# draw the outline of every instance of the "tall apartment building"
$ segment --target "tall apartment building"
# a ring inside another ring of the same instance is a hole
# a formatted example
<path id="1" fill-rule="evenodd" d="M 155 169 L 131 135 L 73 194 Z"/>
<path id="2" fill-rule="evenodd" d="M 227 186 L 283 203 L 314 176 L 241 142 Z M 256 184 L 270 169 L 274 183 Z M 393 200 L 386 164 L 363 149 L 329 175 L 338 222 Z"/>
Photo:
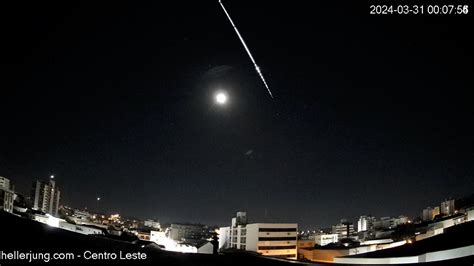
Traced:
<path id="1" fill-rule="evenodd" d="M 428 207 L 424 209 L 423 208 L 422 216 L 422 220 L 425 221 L 432 221 L 436 215 L 440 214 L 440 208 L 438 207 L 430 208 L 432 207 Z"/>
<path id="2" fill-rule="evenodd" d="M 455 213 L 455 201 L 451 199 L 452 200 L 446 200 L 442 202 L 441 201 L 440 208 L 440 213 L 443 215 L 451 215 Z"/>
<path id="3" fill-rule="evenodd" d="M 372 229 L 375 221 L 376 220 L 374 216 L 369 215 L 367 216 L 360 216 L 360 217 L 358 221 L 357 231 L 360 232 L 366 231 Z"/>
<path id="4" fill-rule="evenodd" d="M 10 188 L 10 180 L 4 177 L 0 176 L 0 188 L 4 188 L 9 190 Z"/>
<path id="5" fill-rule="evenodd" d="M 54 216 L 58 216 L 59 205 L 60 197 L 60 191 L 52 177 L 48 182 L 37 181 L 33 183 L 32 194 L 33 205 L 33 209 L 42 211 L 49 214 Z"/>
<path id="6" fill-rule="evenodd" d="M 4 177 L 0 177 L 0 210 L 3 210 L 7 212 L 13 212 L 14 197 L 14 193 L 15 194 L 13 190 L 11 190 L 10 180 Z"/>
<path id="7" fill-rule="evenodd" d="M 342 239 L 352 236 L 354 233 L 355 232 L 353 223 L 349 222 L 348 222 L 344 219 L 342 219 L 340 223 L 332 226 L 332 234 L 337 234 L 339 240 Z"/>
<path id="8" fill-rule="evenodd" d="M 230 227 L 226 227 L 220 228 L 219 247 L 224 248 L 231 248 L 238 249 L 260 253 L 261 255 L 296 260 L 297 258 L 297 237 L 298 225 L 295 223 L 255 223 L 247 224 L 246 212 L 239 212 L 236 217 L 232 219 L 232 223 Z"/>

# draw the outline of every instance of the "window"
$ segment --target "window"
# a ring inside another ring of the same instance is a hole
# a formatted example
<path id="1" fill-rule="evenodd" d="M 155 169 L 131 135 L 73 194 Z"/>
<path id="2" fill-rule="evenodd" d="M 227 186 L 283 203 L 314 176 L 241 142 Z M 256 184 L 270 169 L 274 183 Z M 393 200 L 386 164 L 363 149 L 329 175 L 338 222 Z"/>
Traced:
<path id="1" fill-rule="evenodd" d="M 297 228 L 259 228 L 259 232 L 296 232 L 297 230 Z"/>
<path id="2" fill-rule="evenodd" d="M 292 240 L 296 240 L 296 237 L 259 237 L 258 241 L 281 241 Z"/>
<path id="3" fill-rule="evenodd" d="M 291 245 L 287 246 L 261 246 L 257 248 L 260 250 L 277 250 L 292 249 L 296 249 L 296 245 Z"/>

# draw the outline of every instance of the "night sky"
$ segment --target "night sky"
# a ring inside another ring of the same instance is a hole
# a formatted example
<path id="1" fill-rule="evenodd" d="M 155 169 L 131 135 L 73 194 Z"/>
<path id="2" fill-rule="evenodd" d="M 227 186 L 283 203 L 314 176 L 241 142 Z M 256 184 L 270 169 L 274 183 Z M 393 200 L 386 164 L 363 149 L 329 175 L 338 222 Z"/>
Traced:
<path id="1" fill-rule="evenodd" d="M 55 3 L 46 1 L 1 3 L 2 73 L 0 95 L 0 175 L 10 178 L 20 192 L 29 195 L 33 179 L 46 179 L 53 173 L 62 190 L 63 204 L 96 209 L 96 196 L 102 197 L 99 209 L 142 218 L 156 218 L 163 222 L 199 222 L 209 224 L 227 225 L 237 210 L 247 210 L 250 221 L 258 222 L 298 222 L 301 228 L 327 227 L 343 218 L 355 220 L 364 213 L 379 216 L 418 215 L 424 207 L 437 204 L 447 197 L 457 198 L 474 192 L 473 64 L 471 16 L 370 16 L 368 2 L 349 5 L 337 2 L 312 6 L 313 1 L 223 1 L 263 71 L 275 98 L 271 99 L 220 6 L 216 1 L 177 2 L 173 5 L 160 1 L 149 3 L 138 1 L 101 3 L 64 1 Z M 229 105 L 216 106 L 212 94 L 220 88 L 229 93 Z"/>

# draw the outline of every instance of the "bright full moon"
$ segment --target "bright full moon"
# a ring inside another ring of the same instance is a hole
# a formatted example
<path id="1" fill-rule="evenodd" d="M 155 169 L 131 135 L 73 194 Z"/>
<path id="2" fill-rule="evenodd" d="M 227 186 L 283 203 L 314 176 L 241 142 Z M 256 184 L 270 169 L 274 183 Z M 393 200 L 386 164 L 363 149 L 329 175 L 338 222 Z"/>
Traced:
<path id="1" fill-rule="evenodd" d="M 227 95 L 225 93 L 221 92 L 220 92 L 216 94 L 215 99 L 218 104 L 222 105 L 226 103 L 227 101 Z"/>

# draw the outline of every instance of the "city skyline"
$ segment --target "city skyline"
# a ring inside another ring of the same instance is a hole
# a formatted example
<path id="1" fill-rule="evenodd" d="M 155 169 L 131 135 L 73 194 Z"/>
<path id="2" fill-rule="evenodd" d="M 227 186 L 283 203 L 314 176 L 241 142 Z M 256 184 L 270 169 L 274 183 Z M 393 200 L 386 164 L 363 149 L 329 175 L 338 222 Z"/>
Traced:
<path id="1" fill-rule="evenodd" d="M 407 216 L 403 213 L 395 214 L 391 213 L 380 216 L 374 215 L 369 211 L 362 213 L 355 217 L 347 219 L 341 212 L 341 219 L 337 222 L 338 225 L 344 221 L 354 225 L 354 229 L 360 230 L 361 218 L 373 217 L 374 221 L 386 219 L 396 219 L 398 218 L 405 219 L 411 224 L 413 220 L 426 221 L 431 221 L 438 214 L 439 216 L 441 208 L 441 214 L 447 215 L 454 214 L 455 208 L 455 200 L 465 201 L 466 200 L 471 201 L 474 194 L 470 194 L 468 195 L 464 195 L 458 199 L 446 198 L 436 203 L 432 202 L 429 206 L 425 206 L 422 210 L 418 210 L 416 214 Z M 112 210 L 105 210 L 100 208 L 98 203 L 102 198 L 96 197 L 96 207 L 80 206 L 73 206 L 62 203 L 60 206 L 77 210 L 83 210 L 91 213 L 111 215 L 119 215 Z M 171 224 L 175 223 L 180 224 L 207 224 L 200 221 L 187 221 L 163 220 L 158 216 L 144 216 L 140 217 L 129 215 L 126 213 L 122 213 L 123 217 L 130 219 L 146 220 L 155 219 L 166 224 Z M 303 222 L 304 226 L 299 228 L 301 232 L 309 230 L 318 230 L 331 229 L 336 223 L 334 220 L 333 223 L 325 226 L 318 226 L 314 224 Z M 31 195 L 31 203 L 34 209 L 39 209 L 36 206 L 36 199 L 37 195 Z M 431 218 L 426 218 L 426 211 L 437 209 L 439 211 L 431 214 Z M 46 184 L 46 181 L 36 180 L 33 183 L 33 188 L 40 183 Z M 275 220 L 264 215 L 262 222 L 267 222 L 271 219 Z M 22 191 L 11 190 L 15 193 L 24 194 Z M 208 223 L 207 225 L 214 226 L 219 226 L 223 224 L 212 224 Z M 50 182 L 54 179 L 54 175 L 50 175 L 49 182 Z M 8 186 L 10 186 L 10 180 L 6 179 L 8 182 Z M 258 220 L 249 220 L 249 222 L 255 222 Z M 32 191 L 32 193 L 37 194 L 38 192 Z M 3 181 L 5 177 L 0 177 Z M 267 214 L 268 209 L 264 210 Z M 14 189 L 15 185 L 11 184 Z M 247 212 L 244 210 L 238 210 L 241 211 Z M 447 205 L 448 203 L 452 205 Z"/>
<path id="2" fill-rule="evenodd" d="M 4 32 L 8 52 L 3 63 L 5 76 L 0 94 L 2 130 L 0 161 L 0 175 L 8 178 L 27 196 L 33 181 L 54 175 L 61 189 L 62 202 L 68 205 L 95 208 L 99 196 L 101 209 L 142 218 L 159 217 L 165 221 L 223 224 L 238 210 L 246 210 L 255 221 L 269 220 L 327 227 L 345 218 L 356 222 L 359 216 L 370 214 L 377 216 L 420 215 L 420 211 L 446 198 L 456 198 L 470 194 L 474 188 L 473 143 L 472 41 L 468 36 L 468 17 L 410 17 L 403 19 L 369 16 L 367 6 L 343 5 L 334 13 L 334 4 L 322 3 L 316 9 L 300 5 L 224 2 L 256 58 L 274 97 L 270 99 L 217 0 L 204 3 L 191 3 L 184 9 L 178 4 L 129 3 L 125 5 L 56 3 L 37 3 L 25 10 L 19 3 L 8 3 L 9 14 L 2 17 Z M 226 92 L 226 106 L 216 106 L 213 96 L 218 89 Z"/>

